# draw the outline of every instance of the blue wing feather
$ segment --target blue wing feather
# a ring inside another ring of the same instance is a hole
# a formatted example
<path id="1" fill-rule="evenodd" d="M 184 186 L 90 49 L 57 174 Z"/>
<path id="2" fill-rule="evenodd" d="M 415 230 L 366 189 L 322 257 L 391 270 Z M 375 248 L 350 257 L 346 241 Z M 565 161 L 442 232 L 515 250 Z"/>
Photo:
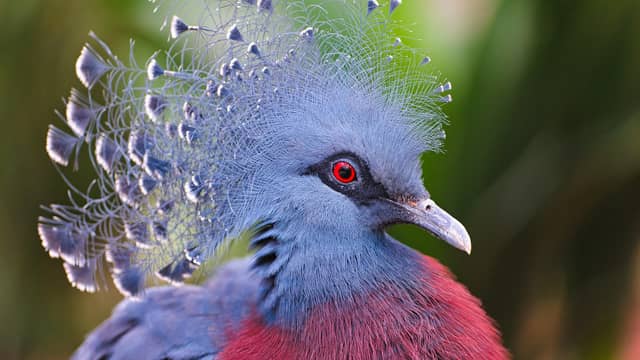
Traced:
<path id="1" fill-rule="evenodd" d="M 150 289 L 139 299 L 129 298 L 120 303 L 111 317 L 91 333 L 73 356 L 72 360 L 103 359 L 170 359 L 174 360 L 199 359 L 213 360 L 228 340 L 224 335 L 237 329 L 255 306 L 257 281 L 250 277 L 249 260 L 237 260 L 229 263 L 220 269 L 214 278 L 203 286 L 161 287 Z"/>

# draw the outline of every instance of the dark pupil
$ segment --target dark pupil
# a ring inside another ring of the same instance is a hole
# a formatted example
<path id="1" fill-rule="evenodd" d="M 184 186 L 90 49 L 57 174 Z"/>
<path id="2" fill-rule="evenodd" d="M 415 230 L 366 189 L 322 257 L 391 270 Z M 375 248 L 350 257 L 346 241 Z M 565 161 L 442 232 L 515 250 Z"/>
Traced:
<path id="1" fill-rule="evenodd" d="M 347 165 L 342 165 L 338 171 L 339 176 L 343 179 L 348 179 L 351 177 L 352 173 L 353 170 Z"/>

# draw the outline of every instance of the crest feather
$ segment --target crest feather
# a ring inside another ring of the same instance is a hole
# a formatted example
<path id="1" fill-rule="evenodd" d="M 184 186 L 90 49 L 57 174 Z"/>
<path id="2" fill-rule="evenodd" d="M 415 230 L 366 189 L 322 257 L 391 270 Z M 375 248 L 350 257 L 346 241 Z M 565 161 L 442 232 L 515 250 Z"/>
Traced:
<path id="1" fill-rule="evenodd" d="M 168 27 L 172 43 L 167 50 L 151 55 L 145 65 L 136 63 L 132 44 L 129 64 L 121 61 L 100 39 L 91 33 L 93 45 L 85 45 L 75 65 L 79 79 L 86 89 L 83 94 L 75 89 L 67 102 L 66 121 L 74 136 L 52 125 L 47 136 L 47 152 L 56 163 L 66 167 L 73 152 L 86 146 L 97 177 L 85 192 L 70 186 L 70 206 L 53 205 L 46 208 L 52 219 L 40 218 L 38 229 L 45 249 L 54 257 L 62 257 L 70 283 L 82 290 L 91 291 L 101 288 L 97 274 L 106 265 L 118 289 L 127 296 L 141 292 L 149 273 L 175 284 L 189 277 L 225 240 L 236 236 L 261 219 L 254 217 L 261 200 L 254 195 L 268 180 L 257 175 L 270 157 L 280 151 L 277 133 L 297 126 L 290 115 L 300 113 L 304 104 L 323 104 L 347 90 L 367 95 L 374 111 L 396 108 L 427 150 L 438 150 L 442 137 L 442 125 L 446 122 L 439 105 L 449 101 L 450 82 L 441 85 L 420 66 L 429 58 L 407 47 L 392 32 L 394 25 L 390 15 L 402 2 L 390 1 L 389 12 L 377 11 L 378 1 L 336 1 L 342 15 L 334 18 L 325 8 L 326 3 L 310 4 L 302 1 L 216 0 L 216 7 L 205 1 L 193 1 L 190 6 L 200 14 L 189 19 L 189 13 L 172 15 Z M 159 7 L 182 11 L 183 2 L 165 0 Z"/>

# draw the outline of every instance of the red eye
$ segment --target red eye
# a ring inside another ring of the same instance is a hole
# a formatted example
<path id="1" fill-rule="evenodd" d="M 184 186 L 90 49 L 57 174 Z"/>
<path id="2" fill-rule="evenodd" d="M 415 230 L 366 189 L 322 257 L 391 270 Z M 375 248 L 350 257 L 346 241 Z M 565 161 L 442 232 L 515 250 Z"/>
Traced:
<path id="1" fill-rule="evenodd" d="M 333 174 L 336 179 L 340 182 L 345 184 L 353 182 L 356 178 L 356 173 L 355 169 L 352 164 L 345 161 L 337 161 L 333 166 Z"/>

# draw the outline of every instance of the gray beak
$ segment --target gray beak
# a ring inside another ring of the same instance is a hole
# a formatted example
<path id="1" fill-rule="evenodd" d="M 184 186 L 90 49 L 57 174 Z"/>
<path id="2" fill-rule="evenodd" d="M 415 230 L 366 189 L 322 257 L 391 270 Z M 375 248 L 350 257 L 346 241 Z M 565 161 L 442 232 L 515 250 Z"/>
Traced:
<path id="1" fill-rule="evenodd" d="M 438 238 L 446 242 L 452 246 L 469 254 L 471 253 L 471 242 L 469 234 L 463 225 L 452 216 L 442 209 L 431 199 L 425 199 L 417 202 L 404 203 L 394 202 L 395 205 L 400 207 L 403 214 L 399 214 L 399 222 L 414 224 L 426 230 Z"/>

